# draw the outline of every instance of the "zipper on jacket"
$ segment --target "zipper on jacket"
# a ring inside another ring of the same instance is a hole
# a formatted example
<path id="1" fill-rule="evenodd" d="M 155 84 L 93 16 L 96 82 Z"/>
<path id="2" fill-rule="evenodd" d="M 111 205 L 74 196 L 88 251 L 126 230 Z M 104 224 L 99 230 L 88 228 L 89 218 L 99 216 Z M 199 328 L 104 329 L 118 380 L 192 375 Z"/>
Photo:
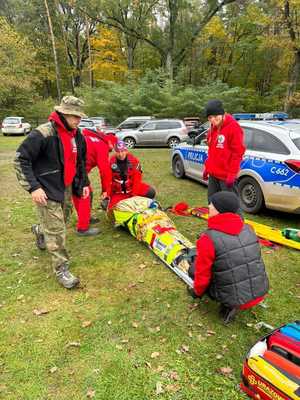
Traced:
<path id="1" fill-rule="evenodd" d="M 44 172 L 44 173 L 37 175 L 39 176 L 43 176 L 53 174 L 61 171 L 58 169 L 56 169 L 56 170 Z"/>

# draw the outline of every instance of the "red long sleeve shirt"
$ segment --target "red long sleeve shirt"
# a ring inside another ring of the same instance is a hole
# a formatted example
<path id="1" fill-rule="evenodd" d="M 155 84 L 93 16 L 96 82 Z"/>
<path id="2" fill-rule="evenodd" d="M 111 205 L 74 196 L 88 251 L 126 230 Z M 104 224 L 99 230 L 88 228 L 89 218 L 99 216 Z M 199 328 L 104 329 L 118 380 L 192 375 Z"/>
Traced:
<path id="1" fill-rule="evenodd" d="M 208 173 L 209 174 L 219 179 L 224 180 L 236 177 L 239 172 L 242 159 L 245 152 L 244 139 L 243 140 L 244 135 L 242 129 L 236 120 L 230 114 L 225 114 L 222 126 L 219 128 L 212 126 L 209 131 L 207 139 L 208 141 L 208 157 L 205 163 L 205 168 Z"/>

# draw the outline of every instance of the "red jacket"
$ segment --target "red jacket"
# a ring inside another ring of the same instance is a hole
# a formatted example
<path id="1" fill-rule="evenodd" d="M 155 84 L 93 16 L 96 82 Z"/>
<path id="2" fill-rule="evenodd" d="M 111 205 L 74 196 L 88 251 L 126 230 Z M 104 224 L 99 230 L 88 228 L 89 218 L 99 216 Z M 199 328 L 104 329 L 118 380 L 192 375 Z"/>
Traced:
<path id="1" fill-rule="evenodd" d="M 199 296 L 203 295 L 209 285 L 212 278 L 212 269 L 215 258 L 215 251 L 213 242 L 208 235 L 204 232 L 197 241 L 196 245 L 197 249 L 197 254 L 195 264 L 194 291 Z M 239 234 L 243 228 L 244 223 L 239 215 L 231 213 L 222 213 L 208 219 L 208 228 L 233 235 Z M 245 309 L 253 306 L 263 300 L 263 297 L 259 297 L 241 306 L 240 309 Z"/>
<path id="2" fill-rule="evenodd" d="M 56 122 L 58 134 L 62 143 L 64 152 L 64 182 L 66 187 L 72 184 L 74 177 L 76 173 L 77 157 L 77 148 L 75 138 L 77 130 L 76 129 L 68 131 L 61 120 L 59 116 L 56 112 L 52 112 L 47 120 Z"/>
<path id="3" fill-rule="evenodd" d="M 97 133 L 92 131 L 88 129 L 84 129 L 83 132 L 86 142 L 87 151 L 86 158 L 86 169 L 88 174 L 94 167 L 98 167 L 99 174 L 101 179 L 102 192 L 107 192 L 111 181 L 111 171 L 109 161 L 109 153 L 110 149 L 108 140 L 103 133 L 99 132 Z"/>
<path id="4" fill-rule="evenodd" d="M 243 131 L 237 121 L 229 114 L 225 114 L 223 123 L 221 128 L 213 127 L 209 130 L 207 139 L 208 141 L 208 157 L 205 163 L 205 168 L 208 174 L 213 176 L 221 180 L 235 179 L 240 169 L 240 165 L 245 151 L 245 147 L 243 141 Z"/>
<path id="5" fill-rule="evenodd" d="M 127 158 L 127 164 L 128 166 L 126 174 L 126 180 L 124 183 L 117 164 L 117 160 L 115 156 L 111 157 L 110 161 L 111 175 L 111 180 L 108 191 L 108 196 L 112 196 L 115 194 L 125 193 L 126 188 L 126 194 L 131 196 L 135 196 L 138 192 L 142 178 L 142 172 L 139 160 L 135 157 L 132 154 L 128 153 Z"/>

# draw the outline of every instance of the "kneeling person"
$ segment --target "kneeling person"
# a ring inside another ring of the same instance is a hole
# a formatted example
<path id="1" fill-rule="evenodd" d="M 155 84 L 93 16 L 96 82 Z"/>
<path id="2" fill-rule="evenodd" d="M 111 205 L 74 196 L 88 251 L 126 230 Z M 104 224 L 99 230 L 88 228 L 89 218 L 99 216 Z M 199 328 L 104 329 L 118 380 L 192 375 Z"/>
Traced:
<path id="1" fill-rule="evenodd" d="M 151 186 L 144 182 L 142 182 L 142 171 L 140 163 L 138 159 L 128 152 L 126 145 L 123 141 L 118 141 L 114 147 L 115 154 L 110 158 L 111 177 L 111 181 L 108 187 L 107 194 L 110 199 L 108 208 L 111 208 L 120 201 L 135 196 L 144 196 L 153 199 L 156 194 L 155 190 Z"/>
<path id="2" fill-rule="evenodd" d="M 195 266 L 190 267 L 189 274 L 194 281 L 194 288 L 188 291 L 195 298 L 206 294 L 211 298 L 221 303 L 220 314 L 225 324 L 231 322 L 239 309 L 247 309 L 261 302 L 268 291 L 269 285 L 263 261 L 257 236 L 251 227 L 243 222 L 240 216 L 236 213 L 239 209 L 239 199 L 233 192 L 221 191 L 211 196 L 209 207 L 208 229 L 201 235 L 196 244 L 197 252 Z"/>

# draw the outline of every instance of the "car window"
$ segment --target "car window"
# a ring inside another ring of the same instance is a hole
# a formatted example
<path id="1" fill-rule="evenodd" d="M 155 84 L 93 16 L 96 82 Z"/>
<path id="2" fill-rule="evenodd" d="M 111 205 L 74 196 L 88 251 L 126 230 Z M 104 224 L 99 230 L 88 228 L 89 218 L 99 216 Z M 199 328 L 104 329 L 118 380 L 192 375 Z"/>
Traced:
<path id="1" fill-rule="evenodd" d="M 168 121 L 159 121 L 161 122 L 157 122 L 156 125 L 156 129 L 159 130 L 169 129 L 170 127 L 170 122 Z"/>
<path id="2" fill-rule="evenodd" d="M 247 149 L 251 150 L 271 153 L 282 154 L 290 154 L 290 152 L 286 146 L 277 138 L 270 133 L 256 129 L 250 128 L 244 128 L 245 134 L 245 144 Z"/>
<path id="3" fill-rule="evenodd" d="M 134 129 L 138 128 L 141 124 L 141 122 L 135 121 L 130 121 L 132 122 L 127 122 L 120 125 L 119 128 L 124 129 Z"/>
<path id="4" fill-rule="evenodd" d="M 181 123 L 177 121 L 170 121 L 168 122 L 169 126 L 169 129 L 177 129 L 181 128 Z"/>
<path id="5" fill-rule="evenodd" d="M 155 130 L 156 123 L 154 122 L 151 122 L 144 124 L 142 128 L 144 129 L 142 130 Z"/>
<path id="6" fill-rule="evenodd" d="M 5 118 L 3 122 L 3 123 L 14 124 L 18 124 L 20 123 L 20 119 L 18 118 Z"/>
<path id="7" fill-rule="evenodd" d="M 300 151 L 300 137 L 298 137 L 291 140 L 293 141 L 293 142 Z"/>
<path id="8" fill-rule="evenodd" d="M 86 127 L 89 126 L 89 127 L 94 126 L 93 122 L 91 121 L 82 121 L 81 119 L 80 126 Z"/>

